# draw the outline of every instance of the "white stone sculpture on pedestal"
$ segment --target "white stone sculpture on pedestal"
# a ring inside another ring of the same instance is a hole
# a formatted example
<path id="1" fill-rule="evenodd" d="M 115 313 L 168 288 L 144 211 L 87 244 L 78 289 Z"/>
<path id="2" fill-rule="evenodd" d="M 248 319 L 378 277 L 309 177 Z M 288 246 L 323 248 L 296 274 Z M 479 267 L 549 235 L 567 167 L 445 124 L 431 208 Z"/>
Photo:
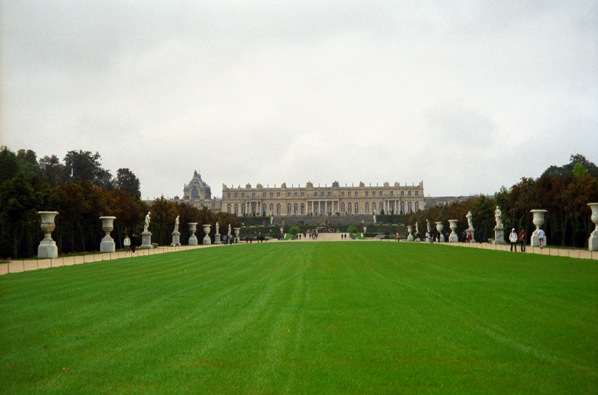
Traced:
<path id="1" fill-rule="evenodd" d="M 54 222 L 55 216 L 59 214 L 57 211 L 39 211 L 38 213 L 41 217 L 41 228 L 45 235 L 38 247 L 38 258 L 58 258 L 58 250 L 55 241 L 52 239 L 51 234 L 55 228 L 55 224 Z"/>
<path id="2" fill-rule="evenodd" d="M 189 238 L 188 244 L 191 245 L 195 246 L 198 245 L 198 241 L 196 236 L 195 233 L 197 229 L 197 222 L 193 222 L 188 224 L 189 225 L 189 229 L 191 234 Z"/>
<path id="3" fill-rule="evenodd" d="M 408 233 L 407 241 L 412 241 L 414 240 L 414 236 L 412 234 L 412 225 L 408 225 L 407 227 Z"/>
<path id="4" fill-rule="evenodd" d="M 590 235 L 588 242 L 588 247 L 590 251 L 598 251 L 598 202 L 594 203 L 588 203 L 592 211 L 591 216 L 592 221 L 595 225 L 595 229 Z"/>
<path id="5" fill-rule="evenodd" d="M 456 232 L 458 220 L 456 219 L 449 219 L 449 226 L 451 230 L 451 232 L 449 236 L 449 243 L 459 242 L 458 241 L 458 236 Z"/>
<path id="6" fill-rule="evenodd" d="M 494 228 L 495 233 L 494 244 L 505 244 L 504 235 L 504 227 L 502 221 L 501 214 L 502 214 L 500 209 L 499 206 L 496 206 L 495 214 L 495 218 L 496 224 Z"/>
<path id="7" fill-rule="evenodd" d="M 110 236 L 110 232 L 114 229 L 113 222 L 116 218 L 115 216 L 102 216 L 98 218 L 102 221 L 102 229 L 105 233 L 105 235 L 102 239 L 100 245 L 100 252 L 115 252 L 116 250 L 114 239 Z"/>
<path id="8" fill-rule="evenodd" d="M 209 235 L 211 228 L 211 224 L 203 224 L 203 231 L 205 235 L 203 239 L 203 244 L 205 245 L 209 245 L 211 244 L 211 240 Z"/>
<path id="9" fill-rule="evenodd" d="M 240 227 L 235 227 L 234 230 L 234 243 L 239 243 L 239 239 Z"/>
<path id="10" fill-rule="evenodd" d="M 475 242 L 475 237 L 473 225 L 472 220 L 472 216 L 471 211 L 468 211 L 467 215 L 466 216 L 468 224 L 468 229 L 467 227 L 466 232 L 468 236 L 468 240 L 471 242 Z"/>
<path id="11" fill-rule="evenodd" d="M 440 222 L 435 222 L 436 226 L 436 230 L 438 231 L 439 235 L 439 240 L 440 242 L 444 242 L 445 240 L 444 236 L 442 232 L 443 230 L 443 226 L 442 222 L 438 221 Z"/>
<path id="12" fill-rule="evenodd" d="M 544 209 L 533 209 L 529 211 L 534 215 L 532 221 L 536 228 L 531 236 L 531 241 L 530 245 L 533 247 L 537 247 L 540 246 L 539 239 L 539 235 L 541 228 L 544 224 L 545 220 L 545 213 L 548 211 Z M 544 241 L 543 246 L 546 246 L 546 237 L 544 234 Z M 544 231 L 541 232 L 544 233 Z"/>
<path id="13" fill-rule="evenodd" d="M 420 241 L 419 231 L 418 224 L 416 221 L 415 226 L 415 241 Z"/>
<path id="14" fill-rule="evenodd" d="M 216 223 L 215 239 L 214 244 L 221 244 L 221 236 L 219 232 L 219 222 L 216 222 Z"/>
<path id="15" fill-rule="evenodd" d="M 171 246 L 181 246 L 180 240 L 180 236 L 181 234 L 179 231 L 179 217 L 178 214 L 175 220 L 175 224 L 174 229 L 172 233 L 172 241 Z"/>
<path id="16" fill-rule="evenodd" d="M 142 237 L 142 243 L 140 247 L 138 248 L 143 249 L 152 249 L 153 247 L 151 242 L 151 238 L 152 234 L 149 230 L 149 226 L 151 221 L 151 212 L 148 211 L 145 218 L 144 227 L 144 231 L 141 233 Z"/>

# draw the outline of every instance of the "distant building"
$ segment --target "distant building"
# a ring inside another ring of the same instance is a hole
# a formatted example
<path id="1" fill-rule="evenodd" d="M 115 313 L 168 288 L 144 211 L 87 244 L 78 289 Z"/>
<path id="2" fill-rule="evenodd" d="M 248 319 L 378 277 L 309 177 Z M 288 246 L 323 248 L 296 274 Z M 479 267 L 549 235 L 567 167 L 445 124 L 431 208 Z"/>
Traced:
<path id="1" fill-rule="evenodd" d="M 382 214 L 407 214 L 421 210 L 425 207 L 423 182 L 413 186 L 401 185 L 397 182 L 391 185 L 387 181 L 381 186 L 367 186 L 361 181 L 358 186 L 341 186 L 335 181 L 329 186 L 315 186 L 309 181 L 304 187 L 296 186 L 288 187 L 285 182 L 279 187 L 265 187 L 259 183 L 254 187 L 247 183 L 244 187 L 229 187 L 223 184 L 222 189 L 222 198 L 212 198 L 210 186 L 203 181 L 197 170 L 189 183 L 184 185 L 183 198 L 178 200 L 201 209 L 205 207 L 215 212 L 223 212 L 235 214 L 239 216 L 280 216 L 327 215 Z"/>
<path id="2" fill-rule="evenodd" d="M 392 214 L 416 212 L 424 208 L 424 192 L 423 181 L 416 186 L 401 186 L 397 181 L 392 185 L 387 182 L 380 186 L 367 186 L 361 181 L 358 186 L 341 186 L 336 181 L 330 186 L 315 186 L 309 181 L 305 187 L 295 186 L 288 187 L 285 182 L 279 187 L 264 187 L 260 183 L 253 187 L 248 183 L 244 188 L 239 187 L 235 188 L 223 185 L 222 194 L 222 211 L 242 216 L 249 215 L 282 216 L 313 215 L 336 215 L 375 214 L 385 213 Z"/>

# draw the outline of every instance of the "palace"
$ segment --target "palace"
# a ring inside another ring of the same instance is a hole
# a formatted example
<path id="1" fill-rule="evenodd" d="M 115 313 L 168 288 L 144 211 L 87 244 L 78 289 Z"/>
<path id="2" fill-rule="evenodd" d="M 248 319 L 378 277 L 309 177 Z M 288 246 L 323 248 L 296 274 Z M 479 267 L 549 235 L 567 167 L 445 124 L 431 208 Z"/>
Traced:
<path id="1" fill-rule="evenodd" d="M 201 178 L 200 174 L 195 171 L 192 180 L 184 186 L 184 193 L 182 201 L 198 208 L 206 207 L 213 211 L 231 213 L 241 216 L 290 216 L 323 215 L 385 214 L 408 214 L 424 208 L 424 191 L 423 182 L 412 186 L 401 185 L 397 182 L 391 185 L 387 181 L 381 186 L 367 186 L 361 181 L 358 186 L 342 186 L 336 181 L 329 186 L 315 186 L 309 181 L 304 187 L 298 186 L 289 187 L 284 183 L 278 187 L 266 187 L 258 183 L 254 188 L 250 183 L 243 187 L 229 187 L 223 184 L 222 189 L 222 198 L 212 198 L 210 188 Z"/>

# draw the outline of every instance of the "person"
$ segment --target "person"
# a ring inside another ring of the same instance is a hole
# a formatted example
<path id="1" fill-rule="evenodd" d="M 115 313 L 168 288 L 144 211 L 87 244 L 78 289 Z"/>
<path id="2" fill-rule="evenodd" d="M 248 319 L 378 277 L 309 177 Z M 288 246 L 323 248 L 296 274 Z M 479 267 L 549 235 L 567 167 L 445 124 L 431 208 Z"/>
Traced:
<path id="1" fill-rule="evenodd" d="M 397 242 L 400 242 L 401 238 L 401 236 L 399 232 L 397 232 L 396 235 Z"/>
<path id="2" fill-rule="evenodd" d="M 540 229 L 538 229 L 538 242 L 541 250 L 543 248 L 545 244 L 545 234 L 544 230 Z"/>
<path id="3" fill-rule="evenodd" d="M 511 253 L 514 249 L 515 253 L 516 251 L 518 239 L 518 236 L 514 227 L 512 230 L 510 234 L 509 233 L 510 249 Z"/>
<path id="4" fill-rule="evenodd" d="M 520 250 L 521 252 L 525 252 L 526 246 L 526 239 L 527 237 L 524 228 L 521 228 L 521 229 L 518 235 L 519 242 L 521 243 Z"/>
<path id="5" fill-rule="evenodd" d="M 130 248 L 131 246 L 131 250 L 134 254 L 136 248 L 137 242 L 137 240 L 135 234 L 132 234 L 131 239 Z"/>
<path id="6" fill-rule="evenodd" d="M 125 251 L 129 251 L 131 246 L 131 241 L 128 235 L 129 234 L 126 234 L 123 243 L 124 249 Z"/>

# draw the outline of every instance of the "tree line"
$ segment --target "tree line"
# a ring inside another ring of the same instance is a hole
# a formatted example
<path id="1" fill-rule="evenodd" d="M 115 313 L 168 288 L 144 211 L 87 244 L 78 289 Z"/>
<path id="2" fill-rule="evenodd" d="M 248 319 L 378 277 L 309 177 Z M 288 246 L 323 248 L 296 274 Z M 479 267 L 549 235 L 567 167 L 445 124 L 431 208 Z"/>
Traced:
<path id="1" fill-rule="evenodd" d="M 181 225 L 181 240 L 187 240 L 190 235 L 186 223 L 212 224 L 211 233 L 213 238 L 216 220 L 224 231 L 228 225 L 239 226 L 239 220 L 235 215 L 223 213 L 212 213 L 207 208 L 199 209 L 184 203 L 168 201 L 162 197 L 149 205 L 141 200 L 140 181 L 131 170 L 124 168 L 117 169 L 116 176 L 102 167 L 100 154 L 87 151 L 69 151 L 62 161 L 55 155 L 38 158 L 34 151 L 24 150 L 13 152 L 6 147 L 0 147 L 0 258 L 27 258 L 37 255 L 37 247 L 43 236 L 40 226 L 41 220 L 38 211 L 59 211 L 55 220 L 56 226 L 53 236 L 60 254 L 97 251 L 104 233 L 101 228 L 100 216 L 109 215 L 115 216 L 113 235 L 117 248 L 121 248 L 125 234 L 141 234 L 146 213 L 151 210 L 151 222 L 152 242 L 162 245 L 170 244 L 175 219 L 178 214 Z M 203 235 L 198 228 L 198 238 Z"/>
<path id="2" fill-rule="evenodd" d="M 447 232 L 449 219 L 459 219 L 457 233 L 460 237 L 467 226 L 466 215 L 469 210 L 472 214 L 476 241 L 486 241 L 494 236 L 495 219 L 494 214 L 496 206 L 500 207 L 506 235 L 512 228 L 525 229 L 529 236 L 535 228 L 532 222 L 531 209 L 547 209 L 543 228 L 547 235 L 549 244 L 557 246 L 587 247 L 589 235 L 595 228 L 590 219 L 591 211 L 587 204 L 591 202 L 598 202 L 598 167 L 580 154 L 570 156 L 570 162 L 562 166 L 551 166 L 537 179 L 523 177 L 521 181 L 509 188 L 503 187 L 492 196 L 481 195 L 465 200 L 422 210 L 407 217 L 407 224 L 418 223 L 420 232 L 425 231 L 425 220 L 430 220 L 432 229 L 435 229 L 434 221 L 442 221 Z"/>

